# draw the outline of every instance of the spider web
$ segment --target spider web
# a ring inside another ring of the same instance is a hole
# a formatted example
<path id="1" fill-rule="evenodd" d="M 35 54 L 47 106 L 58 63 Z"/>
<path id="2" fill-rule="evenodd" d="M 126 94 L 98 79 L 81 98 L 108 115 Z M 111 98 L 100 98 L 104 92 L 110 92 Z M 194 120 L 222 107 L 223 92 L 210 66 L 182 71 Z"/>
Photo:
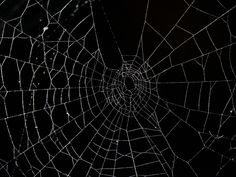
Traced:
<path id="1" fill-rule="evenodd" d="M 236 44 L 236 30 L 234 22 L 236 15 L 236 5 L 235 1 L 213 0 L 205 2 L 198 0 L 184 0 L 159 2 L 154 0 L 145 0 L 136 3 L 99 0 L 80 1 L 36 0 L 22 0 L 15 2 L 5 0 L 0 3 L 0 134 L 1 141 L 0 152 L 0 176 L 19 177 L 41 177 L 56 176 L 61 177 L 86 176 L 97 177 L 114 176 L 118 177 L 135 176 L 213 177 L 236 176 L 236 116 L 235 112 Z"/>

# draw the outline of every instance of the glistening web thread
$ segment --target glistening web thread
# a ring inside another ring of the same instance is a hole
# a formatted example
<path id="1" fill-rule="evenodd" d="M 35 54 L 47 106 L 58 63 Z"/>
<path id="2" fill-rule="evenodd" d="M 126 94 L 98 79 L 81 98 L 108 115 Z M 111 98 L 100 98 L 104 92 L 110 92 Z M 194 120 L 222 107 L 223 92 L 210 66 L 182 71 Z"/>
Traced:
<path id="1" fill-rule="evenodd" d="M 142 177 L 234 177 L 236 173 L 236 114 L 235 110 L 236 64 L 236 2 L 223 0 L 182 0 L 170 1 L 144 0 L 140 1 L 78 0 L 21 0 L 17 1 L 3 0 L 0 4 L 0 152 L 0 176 L 5 177 Z"/>

